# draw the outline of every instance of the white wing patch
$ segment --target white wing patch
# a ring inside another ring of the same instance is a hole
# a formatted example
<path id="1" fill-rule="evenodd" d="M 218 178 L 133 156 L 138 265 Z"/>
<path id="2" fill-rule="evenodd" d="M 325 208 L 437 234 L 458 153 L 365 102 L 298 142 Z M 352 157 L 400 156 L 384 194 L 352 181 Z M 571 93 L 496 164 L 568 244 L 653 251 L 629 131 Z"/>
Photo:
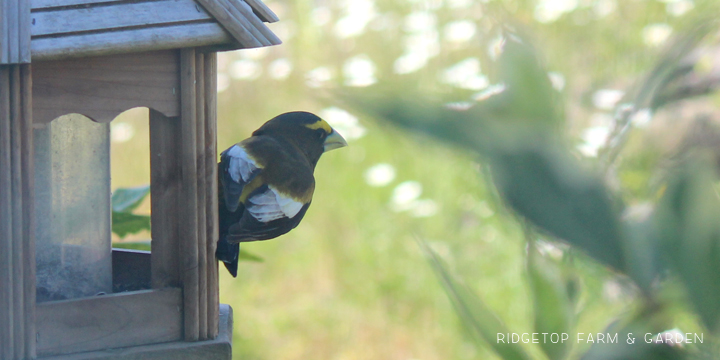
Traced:
<path id="1" fill-rule="evenodd" d="M 260 194 L 253 196 L 248 199 L 246 209 L 254 218 L 261 222 L 265 223 L 285 217 L 292 218 L 300 212 L 304 204 L 284 195 L 272 187 L 268 187 L 268 190 Z"/>
<path id="2" fill-rule="evenodd" d="M 234 182 L 240 183 L 241 178 L 243 183 L 247 183 L 255 170 L 259 168 L 254 161 L 241 146 L 235 145 L 228 149 L 226 153 L 230 158 L 228 168 L 228 172 Z"/>

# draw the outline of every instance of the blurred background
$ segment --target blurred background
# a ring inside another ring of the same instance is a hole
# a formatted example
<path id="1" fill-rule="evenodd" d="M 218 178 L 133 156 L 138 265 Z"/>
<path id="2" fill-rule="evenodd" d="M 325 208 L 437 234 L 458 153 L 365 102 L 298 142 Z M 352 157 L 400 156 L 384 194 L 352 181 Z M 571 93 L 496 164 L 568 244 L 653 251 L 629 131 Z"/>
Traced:
<path id="1" fill-rule="evenodd" d="M 484 99 L 504 89 L 490 71 L 504 41 L 497 31 L 499 24 L 510 23 L 523 28 L 535 48 L 566 119 L 560 127 L 572 155 L 583 163 L 596 164 L 614 128 L 617 111 L 657 64 L 675 36 L 692 27 L 702 15 L 718 12 L 713 1 L 671 0 L 268 0 L 264 1 L 282 20 L 268 26 L 285 42 L 281 46 L 221 53 L 218 59 L 218 151 L 246 138 L 262 123 L 283 112 L 303 109 L 320 115 L 348 140 L 350 147 L 324 154 L 315 172 L 317 186 L 312 206 L 300 227 L 276 240 L 246 244 L 242 248 L 265 261 L 242 261 L 235 280 L 221 267 L 220 301 L 233 306 L 235 322 L 233 348 L 235 359 L 499 359 L 489 346 L 479 346 L 463 326 L 417 240 L 424 240 L 454 276 L 469 288 L 514 332 L 534 332 L 533 301 L 526 268 L 526 240 L 519 222 L 504 205 L 493 185 L 483 175 L 488 165 L 474 153 L 395 126 L 337 98 L 337 89 L 368 90 L 381 83 L 401 93 L 407 89 L 432 89 L 453 95 L 456 90 Z M 647 213 L 664 189 L 657 176 L 667 170 L 686 144 L 699 142 L 698 136 L 713 144 L 719 97 L 712 95 L 679 102 L 654 112 L 636 112 L 623 144 L 622 154 L 608 172 L 607 183 L 625 204 L 629 216 Z M 575 254 L 568 278 L 576 287 L 573 332 L 600 333 L 617 318 L 631 311 L 639 294 L 621 277 L 582 255 Z M 112 189 L 150 184 L 147 109 L 132 109 L 120 115 L 111 125 Z M 669 322 L 684 332 L 702 332 L 697 316 L 681 306 Z M 538 252 L 551 261 L 566 261 L 567 247 L 554 242 L 538 242 Z M 717 58 L 700 54 L 691 65 L 717 76 Z M 592 343 L 571 344 L 571 359 L 585 352 Z M 114 241 L 135 241 L 149 238 L 149 232 L 137 233 Z M 538 347 L 523 346 L 532 357 L 543 358 Z M 148 199 L 135 213 L 150 213 Z M 711 81 L 703 93 L 717 85 Z"/>

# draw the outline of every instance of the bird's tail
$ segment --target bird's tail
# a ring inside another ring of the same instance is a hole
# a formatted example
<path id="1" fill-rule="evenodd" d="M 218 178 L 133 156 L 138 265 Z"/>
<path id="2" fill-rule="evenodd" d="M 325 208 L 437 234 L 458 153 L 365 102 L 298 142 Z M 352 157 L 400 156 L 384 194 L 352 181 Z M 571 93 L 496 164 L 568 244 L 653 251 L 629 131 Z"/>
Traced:
<path id="1" fill-rule="evenodd" d="M 239 243 L 229 243 L 225 238 L 221 238 L 217 244 L 216 254 L 216 258 L 222 262 L 233 277 L 237 276 L 238 261 L 239 251 Z"/>

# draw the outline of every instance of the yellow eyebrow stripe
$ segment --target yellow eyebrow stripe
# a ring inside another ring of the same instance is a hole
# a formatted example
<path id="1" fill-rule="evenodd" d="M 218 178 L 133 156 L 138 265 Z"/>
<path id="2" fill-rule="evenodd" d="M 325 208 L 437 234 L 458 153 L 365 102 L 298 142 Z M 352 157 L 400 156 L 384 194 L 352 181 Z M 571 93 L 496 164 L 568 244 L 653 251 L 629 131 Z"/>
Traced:
<path id="1" fill-rule="evenodd" d="M 303 125 L 310 129 L 314 130 L 322 128 L 328 134 L 332 133 L 332 129 L 329 124 L 325 121 L 321 119 L 320 120 L 312 124 Z"/>

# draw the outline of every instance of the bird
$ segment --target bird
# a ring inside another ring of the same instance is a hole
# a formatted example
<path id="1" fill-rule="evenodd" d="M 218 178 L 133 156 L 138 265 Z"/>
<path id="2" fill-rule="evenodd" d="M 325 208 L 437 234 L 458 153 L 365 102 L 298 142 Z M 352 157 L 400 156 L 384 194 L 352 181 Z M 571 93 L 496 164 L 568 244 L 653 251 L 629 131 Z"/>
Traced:
<path id="1" fill-rule="evenodd" d="M 328 151 L 347 146 L 347 141 L 323 119 L 309 112 L 293 111 L 276 116 L 265 123 L 248 138 L 231 146 L 221 153 L 218 165 L 218 196 L 219 238 L 217 243 L 216 258 L 223 263 L 232 276 L 237 277 L 239 243 L 272 239 L 287 233 L 299 225 L 310 205 L 315 188 L 314 169 L 322 154 Z"/>

